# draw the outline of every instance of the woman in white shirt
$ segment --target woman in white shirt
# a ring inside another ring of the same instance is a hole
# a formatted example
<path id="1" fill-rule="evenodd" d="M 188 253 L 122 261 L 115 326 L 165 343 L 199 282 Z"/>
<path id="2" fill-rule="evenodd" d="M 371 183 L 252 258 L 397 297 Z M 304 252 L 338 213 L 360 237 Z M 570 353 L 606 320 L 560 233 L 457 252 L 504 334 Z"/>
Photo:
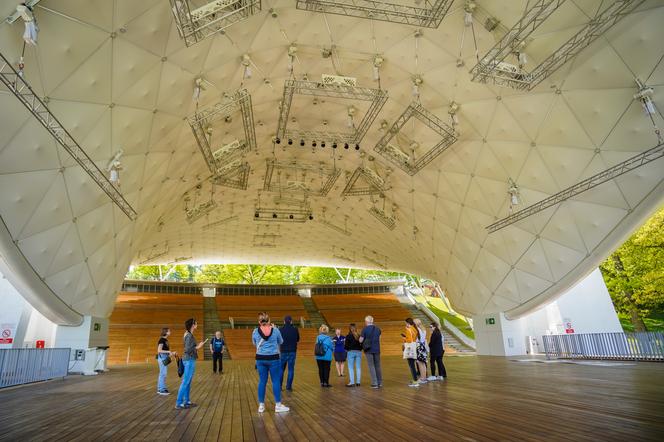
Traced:
<path id="1" fill-rule="evenodd" d="M 414 323 L 420 333 L 417 339 L 417 364 L 419 372 L 420 378 L 418 382 L 422 384 L 427 382 L 427 369 L 428 351 L 426 337 L 426 330 L 419 318 L 414 319 Z"/>

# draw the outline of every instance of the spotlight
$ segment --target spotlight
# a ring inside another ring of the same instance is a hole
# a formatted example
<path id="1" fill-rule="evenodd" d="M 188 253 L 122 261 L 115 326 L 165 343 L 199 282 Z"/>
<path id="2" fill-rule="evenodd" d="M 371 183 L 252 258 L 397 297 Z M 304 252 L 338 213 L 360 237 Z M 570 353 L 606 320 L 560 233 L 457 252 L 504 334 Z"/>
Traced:
<path id="1" fill-rule="evenodd" d="M 360 150 L 360 148 L 359 144 L 356 144 L 355 146 L 355 150 Z"/>
<path id="2" fill-rule="evenodd" d="M 312 147 L 316 147 L 317 145 L 316 141 L 312 141 Z"/>
<path id="3" fill-rule="evenodd" d="M 290 220 L 294 219 L 294 215 L 290 214 L 289 217 L 289 219 L 292 219 Z"/>
<path id="4" fill-rule="evenodd" d="M 276 144 L 280 144 L 281 142 L 280 138 L 276 138 L 276 141 L 275 139 Z"/>
<path id="5" fill-rule="evenodd" d="M 292 145 L 293 144 L 293 140 L 292 139 L 288 139 L 288 145 Z"/>
<path id="6" fill-rule="evenodd" d="M 326 144 L 324 140 L 323 142 L 322 140 L 321 145 L 322 148 L 326 147 Z"/>
<path id="7" fill-rule="evenodd" d="M 344 144 L 344 149 L 349 149 L 349 144 L 347 143 Z"/>
<path id="8" fill-rule="evenodd" d="M 332 147 L 334 149 L 338 148 L 337 147 L 337 143 L 335 142 L 333 142 Z"/>
<path id="9" fill-rule="evenodd" d="M 272 216 L 273 218 L 277 218 L 277 214 L 275 213 L 273 213 Z"/>
<path id="10" fill-rule="evenodd" d="M 259 218 L 259 216 L 260 216 L 258 212 L 255 212 L 254 216 L 255 218 Z"/>
<path id="11" fill-rule="evenodd" d="M 304 146 L 305 144 L 305 142 L 302 138 L 300 141 L 300 146 Z"/>
<path id="12" fill-rule="evenodd" d="M 314 218 L 312 214 L 310 214 L 308 218 L 310 219 L 308 220 L 313 220 Z"/>

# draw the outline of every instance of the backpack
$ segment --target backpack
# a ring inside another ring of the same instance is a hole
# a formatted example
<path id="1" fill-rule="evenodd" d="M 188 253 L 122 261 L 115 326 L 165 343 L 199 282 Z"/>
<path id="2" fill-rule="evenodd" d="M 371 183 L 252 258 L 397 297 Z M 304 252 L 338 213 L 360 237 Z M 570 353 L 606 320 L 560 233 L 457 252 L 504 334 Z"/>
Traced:
<path id="1" fill-rule="evenodd" d="M 314 350 L 315 356 L 324 356 L 326 352 L 325 347 L 323 343 L 320 339 L 317 339 Z"/>

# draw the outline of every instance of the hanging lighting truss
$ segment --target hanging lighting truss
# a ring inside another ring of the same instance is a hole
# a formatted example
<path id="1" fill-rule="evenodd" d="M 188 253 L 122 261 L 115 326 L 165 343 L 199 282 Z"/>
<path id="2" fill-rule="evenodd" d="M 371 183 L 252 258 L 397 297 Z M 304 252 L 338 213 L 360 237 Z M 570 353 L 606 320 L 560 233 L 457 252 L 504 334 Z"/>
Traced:
<path id="1" fill-rule="evenodd" d="M 233 216 L 228 217 L 214 221 L 202 226 L 201 229 L 204 230 L 208 230 L 218 226 L 238 220 L 238 216 L 237 215 L 233 215 Z"/>
<path id="2" fill-rule="evenodd" d="M 389 129 L 385 131 L 383 136 L 376 145 L 374 150 L 410 175 L 414 175 L 432 161 L 457 140 L 456 131 L 433 114 L 422 107 L 419 103 L 412 102 Z M 420 146 L 415 142 L 410 142 L 412 150 L 410 154 L 406 153 L 396 144 L 390 142 L 398 136 L 406 136 L 400 133 L 402 129 L 411 118 L 415 118 L 420 122 L 431 129 L 442 137 L 433 147 L 420 156 L 416 156 L 415 148 Z"/>
<path id="3" fill-rule="evenodd" d="M 301 80 L 289 79 L 285 81 L 276 136 L 276 143 L 280 144 L 287 139 L 291 140 L 314 141 L 325 141 L 337 143 L 346 143 L 357 147 L 382 108 L 388 97 L 386 90 L 352 86 L 345 83 L 331 82 L 317 82 Z M 292 130 L 287 127 L 290 117 L 291 106 L 294 95 L 311 96 L 321 98 L 340 98 L 344 99 L 370 102 L 369 109 L 357 125 L 353 124 L 347 132 L 336 132 L 300 130 Z"/>
<path id="4" fill-rule="evenodd" d="M 202 184 L 200 183 L 194 187 L 194 206 L 190 208 L 191 197 L 188 191 L 183 194 L 185 216 L 188 223 L 191 224 L 216 209 L 217 205 L 216 201 L 214 199 L 214 186 L 211 186 L 210 191 L 210 196 L 209 200 L 196 204 L 202 188 Z"/>
<path id="5" fill-rule="evenodd" d="M 225 29 L 261 11 L 261 0 L 169 0 L 178 32 L 187 47 L 219 33 L 224 33 Z"/>
<path id="6" fill-rule="evenodd" d="M 258 207 L 254 213 L 254 221 L 281 222 L 288 222 L 303 223 L 308 220 L 310 221 L 314 219 L 311 209 L 307 208 L 280 208 Z"/>
<path id="7" fill-rule="evenodd" d="M 342 227 L 338 225 L 333 223 L 327 219 L 326 212 L 327 210 L 324 206 L 322 209 L 322 215 L 320 220 L 319 218 L 319 222 L 325 226 L 342 234 L 347 236 L 351 236 L 352 232 L 348 228 L 348 216 L 344 216 L 344 226 Z"/>
<path id="8" fill-rule="evenodd" d="M 241 160 L 236 160 L 233 162 L 226 165 L 220 169 L 213 175 L 209 179 L 212 184 L 219 185 L 240 190 L 246 190 L 248 186 L 248 180 L 250 172 L 250 166 L 248 162 L 244 162 Z"/>
<path id="9" fill-rule="evenodd" d="M 246 89 L 240 89 L 226 100 L 211 107 L 198 111 L 188 120 L 200 150 L 209 169 L 214 174 L 218 174 L 226 162 L 232 162 L 249 151 L 257 149 L 251 97 Z M 241 116 L 244 132 L 244 140 L 235 140 L 213 152 L 210 145 L 214 131 L 213 123 L 221 120 L 230 121 L 233 114 L 238 112 Z"/>
<path id="10" fill-rule="evenodd" d="M 384 209 L 381 209 L 373 205 L 369 210 L 371 214 L 390 230 L 394 230 L 396 226 L 396 216 L 394 212 L 391 214 L 386 213 Z"/>
<path id="11" fill-rule="evenodd" d="M 447 13 L 454 0 L 427 0 L 416 2 L 413 6 L 372 0 L 296 0 L 296 8 L 298 9 L 322 13 L 341 15 L 410 25 L 431 28 L 437 28 Z"/>
<path id="12" fill-rule="evenodd" d="M 529 71 L 524 68 L 523 42 L 557 10 L 561 7 L 566 0 L 537 0 L 526 11 L 522 17 L 492 49 L 478 61 L 471 71 L 473 81 L 484 83 L 491 83 L 501 86 L 505 86 L 520 90 L 531 90 L 609 29 L 641 4 L 645 0 L 613 0 L 605 8 L 600 8 L 586 25 L 533 69 Z M 515 64 L 508 62 L 509 57 L 515 57 Z"/>
<path id="13" fill-rule="evenodd" d="M 69 154 L 91 178 L 122 211 L 131 221 L 137 219 L 137 213 L 78 143 L 64 127 L 43 101 L 37 96 L 23 76 L 18 73 L 4 55 L 0 52 L 0 80 L 7 88 L 45 128 L 53 137 Z"/>
<path id="14" fill-rule="evenodd" d="M 320 197 L 325 196 L 329 193 L 340 174 L 342 170 L 327 166 L 323 163 L 317 164 L 307 164 L 294 161 L 290 162 L 279 162 L 274 159 L 266 159 L 267 166 L 263 190 L 274 192 L 302 192 L 308 195 L 316 196 Z M 308 184 L 306 178 L 309 173 L 316 175 L 320 178 L 319 186 L 315 186 Z M 287 178 L 288 174 L 302 176 L 302 180 Z"/>
<path id="15" fill-rule="evenodd" d="M 664 157 L 664 143 L 660 143 L 654 147 L 636 155 L 618 164 L 569 187 L 553 195 L 525 208 L 486 227 L 490 234 L 492 233 L 571 198 L 617 177 L 658 159 Z"/>
<path id="16" fill-rule="evenodd" d="M 387 191 L 390 187 L 387 181 L 388 172 L 385 178 L 381 177 L 376 171 L 368 167 L 363 166 L 359 166 L 352 174 L 341 194 L 343 196 L 380 195 Z"/>

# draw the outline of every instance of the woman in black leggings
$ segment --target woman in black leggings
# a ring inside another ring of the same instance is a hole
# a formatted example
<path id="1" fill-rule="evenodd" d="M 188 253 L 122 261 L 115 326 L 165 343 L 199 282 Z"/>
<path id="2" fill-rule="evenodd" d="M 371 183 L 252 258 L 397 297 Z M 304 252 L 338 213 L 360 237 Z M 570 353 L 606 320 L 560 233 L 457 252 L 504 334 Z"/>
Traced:
<path id="1" fill-rule="evenodd" d="M 431 377 L 430 375 L 429 380 L 444 380 L 447 376 L 445 367 L 443 362 L 444 348 L 443 336 L 437 324 L 433 323 L 431 325 L 431 331 L 432 331 L 429 343 L 430 355 Z M 438 369 L 439 374 L 436 378 L 436 365 Z"/>

